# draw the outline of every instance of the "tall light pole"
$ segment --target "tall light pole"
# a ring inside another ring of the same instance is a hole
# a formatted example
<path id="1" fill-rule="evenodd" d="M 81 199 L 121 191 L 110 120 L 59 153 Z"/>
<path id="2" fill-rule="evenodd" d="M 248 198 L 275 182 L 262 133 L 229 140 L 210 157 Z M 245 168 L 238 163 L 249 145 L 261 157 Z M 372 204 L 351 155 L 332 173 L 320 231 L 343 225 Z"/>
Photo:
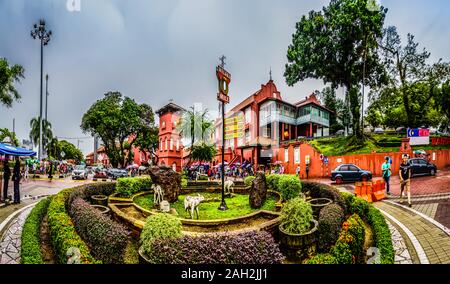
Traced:
<path id="1" fill-rule="evenodd" d="M 45 120 L 48 121 L 47 115 L 48 113 L 47 108 L 48 110 L 48 95 L 49 97 L 48 88 L 48 81 L 49 77 L 47 73 L 46 76 L 46 97 L 45 102 L 46 100 L 45 109 Z"/>
<path id="2" fill-rule="evenodd" d="M 52 35 L 52 31 L 47 31 L 45 21 L 41 19 L 38 24 L 34 24 L 33 28 L 31 32 L 31 38 L 40 40 L 41 54 L 41 61 L 40 84 L 40 105 L 39 128 L 39 150 L 38 159 L 41 160 L 42 156 L 43 147 L 42 138 L 42 126 L 43 104 L 43 47 L 48 44 Z"/>

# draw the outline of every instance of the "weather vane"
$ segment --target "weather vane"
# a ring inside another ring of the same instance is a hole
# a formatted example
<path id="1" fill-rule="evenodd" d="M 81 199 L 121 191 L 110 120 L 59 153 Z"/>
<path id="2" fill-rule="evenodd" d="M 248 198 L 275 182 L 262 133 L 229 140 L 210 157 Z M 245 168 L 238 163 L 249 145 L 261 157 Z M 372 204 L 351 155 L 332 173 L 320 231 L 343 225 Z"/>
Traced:
<path id="1" fill-rule="evenodd" d="M 270 74 L 270 79 L 272 82 L 272 71 L 270 66 L 269 76 Z"/>
<path id="2" fill-rule="evenodd" d="M 219 58 L 221 62 L 220 66 L 221 66 L 223 69 L 226 64 L 225 61 L 226 58 L 223 54 L 222 57 Z"/>

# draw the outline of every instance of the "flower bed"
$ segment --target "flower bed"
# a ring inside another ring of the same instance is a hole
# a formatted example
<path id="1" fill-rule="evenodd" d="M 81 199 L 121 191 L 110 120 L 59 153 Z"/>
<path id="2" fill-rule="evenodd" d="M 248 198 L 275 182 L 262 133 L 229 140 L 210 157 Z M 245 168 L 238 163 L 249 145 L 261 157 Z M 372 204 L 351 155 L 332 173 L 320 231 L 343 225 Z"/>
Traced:
<path id="1" fill-rule="evenodd" d="M 42 221 L 47 212 L 47 209 L 51 201 L 50 197 L 40 201 L 32 210 L 26 219 L 22 230 L 21 241 L 21 264 L 44 264 L 42 253 L 40 247 L 40 239 L 39 234 Z"/>

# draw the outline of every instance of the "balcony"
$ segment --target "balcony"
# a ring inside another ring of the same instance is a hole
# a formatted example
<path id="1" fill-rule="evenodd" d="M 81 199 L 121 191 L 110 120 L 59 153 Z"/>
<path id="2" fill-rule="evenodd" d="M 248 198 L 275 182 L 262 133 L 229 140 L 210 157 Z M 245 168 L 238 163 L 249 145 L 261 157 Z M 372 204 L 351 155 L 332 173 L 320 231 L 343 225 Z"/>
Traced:
<path id="1" fill-rule="evenodd" d="M 310 123 L 312 122 L 313 123 L 322 125 L 326 127 L 329 127 L 329 119 L 324 118 L 319 116 L 309 114 L 309 115 L 302 116 L 297 118 L 297 125 L 300 125 Z"/>

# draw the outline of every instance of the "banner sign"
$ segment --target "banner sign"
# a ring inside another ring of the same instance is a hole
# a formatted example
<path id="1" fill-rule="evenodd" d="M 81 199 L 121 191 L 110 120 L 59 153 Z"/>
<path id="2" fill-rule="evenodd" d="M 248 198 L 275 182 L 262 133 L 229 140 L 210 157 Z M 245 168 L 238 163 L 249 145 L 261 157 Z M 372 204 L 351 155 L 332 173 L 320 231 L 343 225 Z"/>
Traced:
<path id="1" fill-rule="evenodd" d="M 408 128 L 407 133 L 407 137 L 410 138 L 410 145 L 429 145 L 430 143 L 430 133 L 429 129 L 424 128 L 420 128 L 412 129 Z"/>
<path id="2" fill-rule="evenodd" d="M 235 138 L 243 138 L 244 136 L 245 126 L 244 119 L 244 115 L 240 115 L 225 119 L 225 139 L 227 140 Z"/>

